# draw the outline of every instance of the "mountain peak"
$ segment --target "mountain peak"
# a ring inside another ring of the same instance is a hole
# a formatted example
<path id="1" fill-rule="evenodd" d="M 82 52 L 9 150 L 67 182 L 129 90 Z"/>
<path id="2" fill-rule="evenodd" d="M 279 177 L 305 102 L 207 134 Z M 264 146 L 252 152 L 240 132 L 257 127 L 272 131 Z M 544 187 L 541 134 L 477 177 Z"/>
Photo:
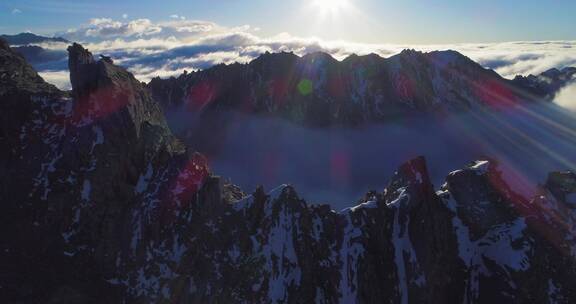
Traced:
<path id="1" fill-rule="evenodd" d="M 308 53 L 301 58 L 302 60 L 315 62 L 318 61 L 325 63 L 332 62 L 330 63 L 337 62 L 337 60 L 328 53 L 319 51 L 317 52 Z"/>
<path id="2" fill-rule="evenodd" d="M 466 56 L 459 52 L 451 49 L 445 50 L 441 50 L 428 52 L 424 52 L 412 49 L 405 49 L 397 55 L 390 58 L 398 57 L 399 58 L 408 59 L 412 58 L 420 60 L 429 62 L 433 64 L 438 65 L 442 67 L 447 64 L 453 64 L 457 62 L 466 63 L 472 63 L 478 65 Z"/>
<path id="3" fill-rule="evenodd" d="M 124 124 L 124 129 L 139 135 L 145 124 L 159 126 L 163 133 L 168 133 L 164 116 L 159 106 L 140 82 L 129 72 L 123 68 L 113 64 L 111 59 L 105 57 L 96 62 L 91 52 L 79 44 L 75 43 L 68 48 L 70 77 L 74 96 L 77 115 L 76 119 L 87 122 L 102 118 L 118 117 L 118 123 Z"/>
<path id="4" fill-rule="evenodd" d="M 435 192 L 429 176 L 426 160 L 422 155 L 409 161 L 401 165 L 395 173 L 390 183 L 386 189 L 387 195 L 391 192 L 396 192 L 402 188 L 410 190 L 408 191 L 421 198 L 430 196 Z"/>
<path id="5" fill-rule="evenodd" d="M 538 75 L 516 76 L 513 81 L 516 85 L 521 86 L 527 92 L 538 98 L 549 100 L 553 99 L 558 92 L 564 87 L 576 81 L 576 67 L 566 67 L 562 69 L 552 68 Z"/>
<path id="6" fill-rule="evenodd" d="M 70 79 L 74 93 L 79 96 L 99 86 L 110 85 L 120 85 L 124 83 L 130 82 L 134 84 L 139 83 L 132 74 L 123 68 L 115 65 L 110 57 L 101 55 L 101 59 L 96 60 L 91 52 L 79 44 L 75 43 L 68 48 L 69 56 L 69 61 Z"/>
<path id="7" fill-rule="evenodd" d="M 70 79 L 73 91 L 78 98 L 86 88 L 93 85 L 96 79 L 94 68 L 95 62 L 92 53 L 79 44 L 75 43 L 68 48 L 69 57 L 68 64 L 70 72 Z"/>
<path id="8" fill-rule="evenodd" d="M 403 56 L 412 56 L 425 54 L 421 51 L 420 51 L 413 49 L 403 49 L 399 54 Z"/>
<path id="9" fill-rule="evenodd" d="M 350 66 L 359 65 L 372 65 L 372 66 L 380 62 L 386 61 L 385 60 L 385 59 L 379 55 L 374 53 L 369 53 L 371 54 L 363 55 L 361 56 L 356 54 L 352 54 L 345 58 L 342 62 L 343 64 L 352 65 Z"/>
<path id="10" fill-rule="evenodd" d="M 266 52 L 262 54 L 255 59 L 250 62 L 251 65 L 268 64 L 281 64 L 285 62 L 289 62 L 290 63 L 294 62 L 300 58 L 292 52 L 286 52 L 282 51 L 284 52 L 274 53 Z"/>
<path id="11" fill-rule="evenodd" d="M 89 63 L 93 63 L 94 59 L 92 53 L 87 49 L 86 49 L 81 45 L 77 43 L 73 43 L 72 45 L 68 47 L 68 50 L 70 58 L 70 62 L 77 62 L 83 64 Z"/>

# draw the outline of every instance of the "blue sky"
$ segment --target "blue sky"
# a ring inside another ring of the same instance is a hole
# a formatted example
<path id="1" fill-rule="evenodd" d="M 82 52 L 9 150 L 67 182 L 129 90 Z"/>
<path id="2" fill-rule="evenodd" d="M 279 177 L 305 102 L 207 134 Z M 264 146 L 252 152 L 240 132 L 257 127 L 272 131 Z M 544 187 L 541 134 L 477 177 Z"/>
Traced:
<path id="1" fill-rule="evenodd" d="M 1 0 L 0 5 L 0 32 L 11 33 L 26 31 L 48 34 L 80 26 L 92 18 L 109 18 L 121 20 L 124 13 L 129 18 L 146 18 L 156 22 L 169 19 L 170 15 L 177 14 L 188 19 L 212 21 L 225 26 L 233 27 L 247 24 L 260 29 L 260 35 L 270 36 L 285 32 L 302 37 L 312 36 L 330 40 L 341 40 L 365 43 L 437 43 L 490 42 L 528 40 L 576 40 L 576 0 L 523 1 L 517 0 L 491 0 L 477 1 L 455 0 L 422 1 L 410 0 L 397 1 L 385 0 L 289 0 L 281 1 L 259 0 L 220 0 L 202 1 L 180 0 L 172 1 L 114 0 L 91 1 L 85 0 Z"/>

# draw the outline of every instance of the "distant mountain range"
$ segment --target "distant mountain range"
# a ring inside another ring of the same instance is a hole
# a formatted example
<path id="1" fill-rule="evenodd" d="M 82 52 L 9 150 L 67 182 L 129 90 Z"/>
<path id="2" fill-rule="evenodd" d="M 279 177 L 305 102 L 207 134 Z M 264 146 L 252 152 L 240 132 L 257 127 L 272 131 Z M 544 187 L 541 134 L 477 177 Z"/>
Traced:
<path id="1" fill-rule="evenodd" d="M 353 125 L 369 122 L 390 120 L 410 113 L 448 111 L 460 111 L 479 107 L 500 108 L 522 103 L 545 100 L 550 101 L 559 89 L 572 81 L 576 68 L 567 68 L 561 71 L 551 70 L 539 76 L 518 77 L 513 80 L 504 79 L 495 72 L 484 68 L 456 51 L 443 51 L 424 53 L 412 50 L 406 50 L 387 59 L 374 54 L 365 56 L 351 56 L 339 62 L 326 53 L 315 53 L 300 57 L 291 53 L 265 54 L 247 64 L 220 65 L 206 70 L 184 74 L 177 78 L 161 79 L 156 77 L 148 85 L 155 99 L 159 101 L 166 110 L 183 109 L 193 112 L 209 112 L 234 110 L 247 113 L 270 114 L 306 124 L 319 126 L 336 124 Z"/>
<path id="2" fill-rule="evenodd" d="M 4 39 L 16 52 L 20 54 L 38 71 L 56 71 L 61 70 L 63 66 L 66 66 L 67 54 L 65 50 L 43 48 L 37 44 L 50 43 L 69 44 L 69 41 L 65 39 L 57 37 L 46 37 L 37 35 L 30 33 L 23 33 L 15 35 L 1 35 L 0 39 Z"/>
<path id="3" fill-rule="evenodd" d="M 518 76 L 514 79 L 514 83 L 534 95 L 544 99 L 553 99 L 557 92 L 569 84 L 576 82 L 576 67 L 567 67 L 560 70 L 555 68 L 548 70 L 537 76 L 531 75 L 525 76 Z"/>
<path id="4" fill-rule="evenodd" d="M 421 53 L 409 50 L 387 60 L 376 56 L 352 57 L 339 63 L 323 53 L 300 57 L 290 54 L 266 54 L 247 65 L 221 66 L 169 80 L 156 79 L 146 86 L 107 57 L 99 60 L 79 44 L 70 45 L 68 63 L 73 91 L 64 93 L 43 80 L 26 60 L 0 39 L 0 147 L 0 238 L 0 302 L 7 303 L 573 303 L 576 299 L 576 175 L 571 172 L 553 172 L 538 189 L 538 196 L 528 196 L 512 187 L 519 181 L 495 160 L 485 158 L 447 175 L 444 185 L 434 188 L 424 157 L 414 158 L 401 165 L 382 191 L 373 191 L 358 199 L 357 206 L 337 212 L 328 207 L 308 204 L 291 185 L 282 185 L 269 193 L 258 187 L 251 196 L 212 173 L 207 160 L 172 134 L 162 108 L 211 114 L 234 110 L 252 114 L 269 114 L 317 126 L 383 121 L 397 114 L 492 110 L 541 101 L 514 83 L 454 52 Z M 384 154 L 377 161 L 387 161 Z"/>
<path id="5" fill-rule="evenodd" d="M 70 43 L 70 41 L 60 37 L 47 37 L 38 35 L 31 33 L 19 33 L 21 34 L 9 35 L 0 35 L 0 39 L 5 40 L 10 45 L 26 45 L 42 43 L 50 42 L 65 43 Z"/>

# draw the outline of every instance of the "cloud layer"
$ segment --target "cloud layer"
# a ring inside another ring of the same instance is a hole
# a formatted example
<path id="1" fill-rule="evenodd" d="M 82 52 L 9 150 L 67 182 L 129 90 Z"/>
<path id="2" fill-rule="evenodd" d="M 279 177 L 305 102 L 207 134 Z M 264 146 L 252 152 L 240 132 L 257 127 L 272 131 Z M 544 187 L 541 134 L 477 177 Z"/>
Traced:
<path id="1" fill-rule="evenodd" d="M 520 42 L 426 45 L 372 44 L 353 43 L 344 41 L 328 41 L 317 38 L 303 38 L 284 33 L 271 37 L 263 37 L 259 35 L 259 29 L 246 25 L 235 27 L 227 27 L 208 21 L 188 20 L 182 15 L 167 16 L 168 21 L 156 22 L 147 19 L 115 20 L 108 18 L 93 19 L 78 28 L 57 34 L 70 40 L 84 43 L 93 53 L 111 55 L 116 62 L 128 68 L 142 81 L 147 81 L 156 76 L 164 77 L 177 76 L 185 70 L 191 71 L 206 68 L 219 63 L 247 62 L 264 52 L 292 51 L 299 55 L 319 51 L 330 53 L 337 59 L 342 59 L 353 53 L 361 55 L 375 53 L 387 58 L 406 48 L 412 48 L 424 51 L 454 49 L 468 56 L 486 67 L 494 69 L 504 77 L 512 78 L 516 75 L 538 74 L 550 68 L 562 68 L 568 66 L 576 66 L 576 41 L 556 41 Z M 59 69 L 65 70 L 65 63 Z M 51 77 L 45 74 L 50 82 Z"/>
<path id="2" fill-rule="evenodd" d="M 576 112 L 576 78 L 574 82 L 570 85 L 562 89 L 556 97 L 555 102 L 561 106 L 570 110 L 574 112 Z"/>
<path id="3" fill-rule="evenodd" d="M 290 123 L 278 118 L 247 116 L 238 113 L 226 116 L 226 132 L 217 132 L 219 136 L 189 137 L 189 144 L 209 158 L 212 170 L 226 177 L 246 191 L 251 191 L 261 184 L 270 189 L 284 183 L 291 183 L 304 198 L 313 203 L 331 203 L 333 208 L 339 209 L 351 206 L 369 190 L 381 191 L 401 164 L 414 157 L 425 155 L 432 181 L 437 186 L 443 184 L 447 173 L 463 167 L 472 161 L 489 157 L 497 160 L 508 169 L 504 174 L 514 174 L 514 181 L 510 184 L 517 193 L 534 194 L 536 184 L 545 181 L 548 172 L 576 168 L 576 157 L 574 153 L 576 125 L 575 115 L 548 104 L 532 104 L 519 111 L 515 109 L 493 113 L 463 113 L 447 116 L 414 117 L 386 124 L 375 124 L 359 128 L 338 129 L 326 128 L 311 129 Z M 213 128 L 194 120 L 192 116 L 176 112 L 168 112 L 168 121 L 174 131 L 191 130 L 195 134 L 213 134 Z"/>

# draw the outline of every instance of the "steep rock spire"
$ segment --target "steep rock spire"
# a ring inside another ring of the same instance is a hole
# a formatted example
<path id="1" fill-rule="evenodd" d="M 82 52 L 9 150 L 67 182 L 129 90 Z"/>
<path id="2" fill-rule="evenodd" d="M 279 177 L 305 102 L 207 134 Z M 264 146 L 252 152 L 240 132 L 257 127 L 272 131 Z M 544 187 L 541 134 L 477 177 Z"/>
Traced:
<path id="1" fill-rule="evenodd" d="M 92 54 L 86 49 L 79 44 L 75 43 L 69 47 L 68 46 L 69 58 L 68 64 L 70 72 L 70 80 L 74 94 L 78 98 L 86 88 L 88 86 L 95 84 L 96 76 L 96 63 Z"/>

